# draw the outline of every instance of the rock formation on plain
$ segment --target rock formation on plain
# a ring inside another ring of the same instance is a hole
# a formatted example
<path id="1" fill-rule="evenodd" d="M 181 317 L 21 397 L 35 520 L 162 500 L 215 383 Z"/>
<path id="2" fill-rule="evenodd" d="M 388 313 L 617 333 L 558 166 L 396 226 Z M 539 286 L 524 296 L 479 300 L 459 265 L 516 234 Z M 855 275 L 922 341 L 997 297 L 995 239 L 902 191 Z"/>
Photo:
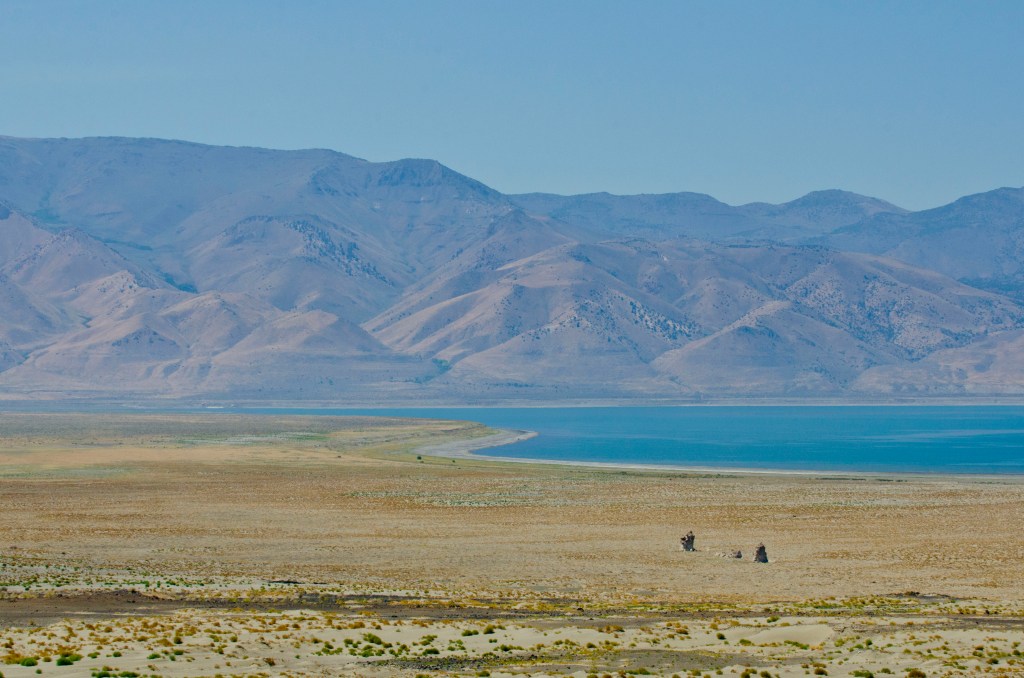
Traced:
<path id="1" fill-rule="evenodd" d="M 681 550 L 688 552 L 692 552 L 696 551 L 695 546 L 695 537 L 694 532 L 690 531 L 681 538 Z"/>

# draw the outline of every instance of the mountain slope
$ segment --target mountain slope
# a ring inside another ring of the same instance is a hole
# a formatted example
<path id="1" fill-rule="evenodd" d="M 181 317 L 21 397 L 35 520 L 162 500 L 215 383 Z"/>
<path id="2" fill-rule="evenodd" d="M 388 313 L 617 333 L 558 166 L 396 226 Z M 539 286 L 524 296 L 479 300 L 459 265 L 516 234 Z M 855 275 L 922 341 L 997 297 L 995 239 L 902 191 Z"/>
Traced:
<path id="1" fill-rule="evenodd" d="M 994 291 L 1007 293 L 1024 300 L 1024 188 L 1002 188 L 990 192 L 967 196 L 943 207 L 906 214 L 881 214 L 840 229 L 817 241 L 833 248 L 882 254 L 919 266 L 932 269 L 973 285 Z"/>
<path id="2" fill-rule="evenodd" d="M 358 322 L 370 316 L 405 286 L 428 272 L 513 206 L 498 193 L 435 162 L 415 159 L 375 164 L 330 151 L 270 151 L 262 149 L 213 147 L 183 142 L 105 138 L 70 140 L 31 140 L 0 138 L 0 197 L 52 230 L 77 227 L 157 277 L 188 291 L 230 290 L 251 292 L 285 310 L 313 307 L 343 314 Z M 347 276 L 346 286 L 335 285 L 338 278 Z M 235 270 L 244 263 L 250 272 Z M 277 280 L 265 279 L 272 270 Z"/>
<path id="3" fill-rule="evenodd" d="M 815 192 L 787 203 L 732 206 L 693 192 L 661 195 L 506 196 L 430 159 L 375 163 L 327 150 L 275 151 L 146 139 L 0 139 L 0 398 L 116 395 L 142 398 L 311 399 L 362 404 L 611 398 L 685 399 L 706 396 L 862 397 L 866 395 L 1024 393 L 1024 365 L 1016 357 L 1024 327 L 1023 189 L 1002 189 L 912 214 L 881 200 L 836 190 Z"/>
<path id="4" fill-rule="evenodd" d="M 452 389 L 469 384 L 484 392 L 508 387 L 553 392 L 553 385 L 570 384 L 591 396 L 667 393 L 840 393 L 869 367 L 910 361 L 1024 324 L 1024 310 L 1012 301 L 888 259 L 815 248 L 715 245 L 696 241 L 561 244 L 494 270 L 490 276 L 476 278 L 477 287 L 454 296 L 436 294 L 445 282 L 411 294 L 365 326 L 386 344 L 398 352 L 439 361 L 451 369 L 436 382 Z"/>

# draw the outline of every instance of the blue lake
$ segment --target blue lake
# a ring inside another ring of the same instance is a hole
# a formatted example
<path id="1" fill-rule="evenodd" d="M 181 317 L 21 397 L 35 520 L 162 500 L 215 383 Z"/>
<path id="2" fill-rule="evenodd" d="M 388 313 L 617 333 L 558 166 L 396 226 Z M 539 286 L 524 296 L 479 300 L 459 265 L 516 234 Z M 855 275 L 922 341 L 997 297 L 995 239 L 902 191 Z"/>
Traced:
<path id="1" fill-rule="evenodd" d="M 541 434 L 533 439 L 483 452 L 502 456 L 537 459 L 734 468 L 976 474 L 1024 474 L 1024 407 L 1016 406 L 703 406 L 695 407 L 513 408 L 358 409 L 288 410 L 245 409 L 233 411 L 344 415 L 349 414 L 457 419 L 477 421 L 493 427 L 530 430 Z"/>

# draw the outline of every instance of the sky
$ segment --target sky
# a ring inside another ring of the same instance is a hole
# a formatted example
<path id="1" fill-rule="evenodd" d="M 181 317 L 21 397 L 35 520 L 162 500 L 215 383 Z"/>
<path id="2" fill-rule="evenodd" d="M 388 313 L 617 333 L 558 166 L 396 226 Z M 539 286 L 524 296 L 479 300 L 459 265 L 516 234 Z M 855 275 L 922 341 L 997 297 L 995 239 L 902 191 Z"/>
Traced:
<path id="1" fill-rule="evenodd" d="M 538 191 L 567 194 L 603 191 L 622 194 L 697 191 L 733 204 L 788 201 L 815 189 L 840 188 L 883 198 L 912 210 L 938 206 L 968 194 L 1024 182 L 1024 1 L 684 1 L 443 0 L 342 2 L 245 0 L 0 0 L 0 135 L 38 137 L 143 136 L 272 148 L 328 148 L 376 161 L 413 157 L 432 158 L 508 194 Z"/>

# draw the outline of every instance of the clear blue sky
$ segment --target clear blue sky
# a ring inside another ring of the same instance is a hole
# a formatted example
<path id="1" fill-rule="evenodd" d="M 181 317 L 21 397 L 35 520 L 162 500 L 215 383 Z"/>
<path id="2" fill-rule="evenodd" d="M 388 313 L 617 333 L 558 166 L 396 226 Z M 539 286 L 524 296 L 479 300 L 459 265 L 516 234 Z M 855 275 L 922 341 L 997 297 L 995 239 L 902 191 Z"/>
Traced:
<path id="1" fill-rule="evenodd" d="M 326 147 L 374 160 L 431 157 L 505 192 L 705 192 L 731 203 L 789 200 L 813 189 L 838 187 L 885 198 L 909 208 L 933 207 L 968 193 L 1024 182 L 1024 2 L 850 1 L 724 2 L 475 1 L 360 2 L 0 0 L 0 134 L 16 136 L 148 136 L 278 148 Z"/>

